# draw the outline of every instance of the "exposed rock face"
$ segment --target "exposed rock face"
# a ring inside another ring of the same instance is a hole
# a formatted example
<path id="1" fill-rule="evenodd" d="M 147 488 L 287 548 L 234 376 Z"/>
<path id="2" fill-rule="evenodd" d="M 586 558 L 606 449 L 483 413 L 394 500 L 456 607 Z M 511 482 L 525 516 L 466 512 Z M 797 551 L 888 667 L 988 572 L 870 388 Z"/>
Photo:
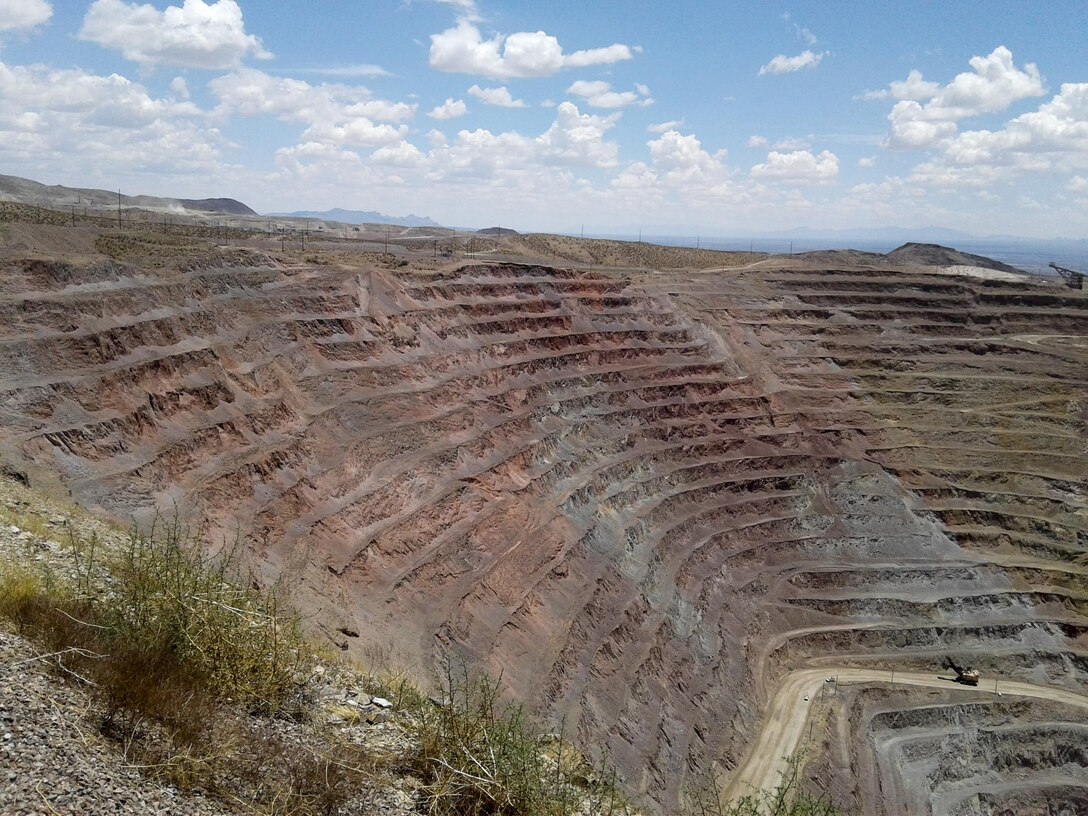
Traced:
<path id="1" fill-rule="evenodd" d="M 607 749 L 633 788 L 670 809 L 694 770 L 734 766 L 759 722 L 760 705 L 783 671 L 809 661 L 938 665 L 944 653 L 1041 682 L 1074 683 L 1085 679 L 1085 457 L 1088 297 L 1037 284 L 971 280 L 896 271 L 755 272 L 632 280 L 534 266 L 476 265 L 445 274 L 283 266 L 252 252 L 207 256 L 173 272 L 39 262 L 9 263 L 0 308 L 0 437 L 6 459 L 35 478 L 57 472 L 76 498 L 120 516 L 175 502 L 224 531 L 239 530 L 270 577 L 285 572 L 328 630 L 351 631 L 349 649 L 387 651 L 422 671 L 450 652 L 500 673 L 509 689 Z"/>

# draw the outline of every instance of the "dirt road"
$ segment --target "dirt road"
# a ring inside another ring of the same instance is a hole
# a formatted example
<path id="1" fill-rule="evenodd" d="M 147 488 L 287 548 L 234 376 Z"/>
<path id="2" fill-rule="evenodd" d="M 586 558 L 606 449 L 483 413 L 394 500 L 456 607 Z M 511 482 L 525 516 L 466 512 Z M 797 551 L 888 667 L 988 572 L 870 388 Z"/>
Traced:
<path id="1" fill-rule="evenodd" d="M 995 693 L 995 679 L 983 679 L 978 687 L 959 685 L 949 676 L 926 673 L 872 670 L 856 668 L 824 668 L 795 671 L 784 678 L 766 713 L 762 730 L 744 762 L 724 789 L 724 799 L 733 801 L 760 789 L 769 790 L 778 784 L 787 767 L 788 758 L 793 756 L 802 742 L 812 706 L 833 689 L 834 684 L 885 683 L 936 688 L 947 691 Z M 1003 695 L 1037 698 L 1079 707 L 1088 710 L 1088 696 L 1061 688 L 1018 682 L 997 678 L 996 691 Z"/>

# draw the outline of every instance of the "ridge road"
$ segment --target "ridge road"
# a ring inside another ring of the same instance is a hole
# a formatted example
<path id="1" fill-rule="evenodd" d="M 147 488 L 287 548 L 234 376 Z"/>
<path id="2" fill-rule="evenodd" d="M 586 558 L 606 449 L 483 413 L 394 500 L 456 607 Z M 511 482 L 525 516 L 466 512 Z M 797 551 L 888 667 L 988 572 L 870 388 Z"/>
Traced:
<path id="1" fill-rule="evenodd" d="M 724 789 L 723 801 L 732 802 L 760 790 L 771 790 L 778 785 L 799 745 L 816 696 L 830 675 L 837 684 L 887 683 L 975 693 L 996 693 L 985 688 L 985 682 L 976 687 L 957 684 L 952 678 L 935 674 L 915 672 L 823 667 L 792 672 L 784 678 L 765 713 L 761 730 L 746 758 Z M 1031 684 L 996 678 L 995 685 L 1002 695 L 1042 699 L 1078 707 L 1088 711 L 1088 695 L 1056 687 Z"/>

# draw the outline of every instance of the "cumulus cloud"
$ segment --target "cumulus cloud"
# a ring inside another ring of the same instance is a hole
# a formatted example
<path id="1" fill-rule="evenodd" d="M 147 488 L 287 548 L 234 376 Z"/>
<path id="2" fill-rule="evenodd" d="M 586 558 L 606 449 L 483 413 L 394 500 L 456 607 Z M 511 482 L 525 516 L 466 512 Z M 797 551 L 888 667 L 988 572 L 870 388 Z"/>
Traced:
<path id="1" fill-rule="evenodd" d="M 808 139 L 801 137 L 788 137 L 775 142 L 772 146 L 772 150 L 783 151 L 789 151 L 806 150 L 810 148 L 810 143 Z"/>
<path id="2" fill-rule="evenodd" d="M 513 33 L 509 35 L 498 34 L 486 40 L 476 25 L 469 19 L 462 17 L 454 27 L 432 36 L 428 62 L 432 68 L 444 72 L 474 74 L 493 78 L 530 77 L 545 77 L 553 75 L 562 69 L 611 64 L 633 58 L 630 47 L 620 44 L 565 54 L 557 38 L 542 31 Z"/>
<path id="3" fill-rule="evenodd" d="M 661 134 L 671 130 L 676 130 L 684 125 L 684 118 L 677 120 L 672 120 L 660 123 L 652 124 L 647 126 L 647 132 L 653 134 Z"/>
<path id="4" fill-rule="evenodd" d="M 43 24 L 51 18 L 53 11 L 51 3 L 46 0 L 0 0 L 0 32 L 24 30 L 28 30 Z"/>
<path id="5" fill-rule="evenodd" d="M 557 108 L 557 119 L 549 129 L 535 141 L 546 159 L 560 163 L 605 168 L 617 165 L 618 145 L 605 140 L 605 134 L 616 125 L 620 117 L 619 113 L 606 116 L 599 116 L 591 114 L 581 114 L 577 106 L 569 102 L 563 102 Z"/>
<path id="6" fill-rule="evenodd" d="M 858 160 L 857 164 L 859 168 L 864 168 L 866 169 L 874 167 L 876 163 L 876 157 L 872 156 L 868 157 L 863 157 Z"/>
<path id="7" fill-rule="evenodd" d="M 1074 176 L 1069 182 L 1067 186 L 1068 190 L 1075 193 L 1088 193 L 1088 178 L 1080 176 Z"/>
<path id="8" fill-rule="evenodd" d="M 464 116 L 468 111 L 466 103 L 462 100 L 455 100 L 449 97 L 442 105 L 437 106 L 427 114 L 431 118 L 443 121 Z"/>
<path id="9" fill-rule="evenodd" d="M 974 56 L 969 62 L 974 71 L 961 73 L 945 86 L 925 82 L 920 73 L 914 72 L 897 88 L 894 82 L 888 95 L 902 94 L 888 115 L 890 126 L 885 146 L 895 149 L 929 149 L 937 146 L 957 134 L 959 121 L 971 117 L 1002 111 L 1017 101 L 1045 94 L 1045 88 L 1037 67 L 1029 63 L 1022 70 L 1015 65 L 1011 51 L 1000 45 L 987 57 Z"/>
<path id="10" fill-rule="evenodd" d="M 634 105 L 647 106 L 653 104 L 648 86 L 637 84 L 634 91 L 617 92 L 611 89 L 610 83 L 602 81 L 590 81 L 580 80 L 573 83 L 567 90 L 569 94 L 580 97 L 591 107 L 604 108 L 619 108 Z"/>
<path id="11" fill-rule="evenodd" d="M 208 126 L 206 113 L 191 102 L 153 97 L 143 86 L 118 75 L 103 76 L 81 70 L 59 70 L 44 66 L 10 66 L 0 63 L 0 164 L 8 168 L 20 167 L 29 172 L 66 172 L 85 175 L 89 166 L 114 174 L 147 172 L 212 174 L 217 167 L 223 139 L 215 128 Z"/>
<path id="12" fill-rule="evenodd" d="M 731 173 L 725 164 L 725 150 L 710 154 L 696 136 L 683 134 L 676 130 L 671 130 L 646 143 L 651 162 L 632 162 L 612 182 L 613 189 L 622 193 L 662 197 L 669 194 L 682 193 L 686 196 L 701 197 L 718 197 L 734 192 L 730 180 Z"/>
<path id="13" fill-rule="evenodd" d="M 191 68 L 215 70 L 229 69 L 238 65 L 244 57 L 251 55 L 259 59 L 271 58 L 257 37 L 246 33 L 241 9 L 235 0 L 217 0 L 209 4 L 201 0 L 184 0 L 183 6 L 168 6 L 163 12 L 148 4 L 131 4 L 118 0 L 95 0 L 86 12 L 79 38 L 121 52 L 127 59 L 143 64 L 163 64 Z"/>
<path id="14" fill-rule="evenodd" d="M 754 166 L 751 170 L 752 178 L 795 183 L 826 183 L 837 177 L 839 166 L 837 157 L 829 151 L 825 150 L 816 155 L 807 150 L 798 150 L 787 153 L 775 151 L 769 153 L 765 162 Z"/>
<path id="15" fill-rule="evenodd" d="M 191 95 L 186 80 L 180 76 L 176 76 L 170 83 L 169 87 L 171 91 L 178 98 L 186 100 L 190 99 Z"/>
<path id="16" fill-rule="evenodd" d="M 467 93 L 488 105 L 509 108 L 526 108 L 525 101 L 514 99 L 506 87 L 502 86 L 495 88 L 483 88 L 475 84 L 468 89 Z"/>
<path id="17" fill-rule="evenodd" d="M 943 143 L 937 157 L 916 167 L 912 178 L 923 183 L 946 187 L 976 187 L 999 182 L 1024 173 L 1049 173 L 1070 174 L 1088 170 L 1088 83 L 1065 83 L 1058 94 L 1035 110 L 1015 117 L 998 130 L 974 130 L 956 134 Z"/>
<path id="18" fill-rule="evenodd" d="M 906 80 L 893 81 L 887 89 L 876 91 L 866 91 L 860 98 L 867 100 L 882 100 L 886 99 L 922 101 L 930 99 L 940 93 L 941 87 L 939 83 L 926 81 L 919 70 L 915 69 L 910 71 Z"/>
<path id="19" fill-rule="evenodd" d="M 255 69 L 243 68 L 210 81 L 209 86 L 218 101 L 216 112 L 221 117 L 239 115 L 244 117 L 271 116 L 284 121 L 307 125 L 302 138 L 309 142 L 362 147 L 375 147 L 396 143 L 407 134 L 407 127 L 401 123 L 412 118 L 416 111 L 416 105 L 373 98 L 365 88 L 335 84 L 313 85 L 302 80 L 273 76 Z"/>
<path id="20" fill-rule="evenodd" d="M 746 143 L 748 147 L 757 149 L 766 147 L 768 144 L 768 140 L 765 136 L 759 135 L 753 135 L 748 138 Z"/>
<path id="21" fill-rule="evenodd" d="M 821 62 L 826 52 L 815 53 L 807 49 L 800 54 L 790 57 L 783 55 L 778 55 L 760 68 L 758 73 L 760 76 L 767 75 L 781 75 L 814 68 Z"/>

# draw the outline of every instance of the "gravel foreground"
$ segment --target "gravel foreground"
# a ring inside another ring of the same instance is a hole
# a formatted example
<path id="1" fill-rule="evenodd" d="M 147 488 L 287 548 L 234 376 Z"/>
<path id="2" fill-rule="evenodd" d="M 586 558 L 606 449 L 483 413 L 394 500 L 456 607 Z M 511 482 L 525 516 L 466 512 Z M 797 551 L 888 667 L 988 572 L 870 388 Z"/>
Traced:
<path id="1" fill-rule="evenodd" d="M 0 816 L 97 816 L 101 814 L 144 816 L 205 816 L 254 813 L 251 809 L 194 791 L 185 791 L 160 782 L 126 759 L 119 744 L 99 733 L 103 715 L 88 686 L 64 676 L 55 657 L 9 629 L 11 624 L 0 620 Z M 369 747 L 377 755 L 396 756 L 411 749 L 396 711 L 375 711 L 361 675 L 350 666 L 331 663 L 315 666 L 311 683 L 315 703 L 305 722 L 262 720 L 265 729 L 273 729 L 284 741 L 298 745 L 315 745 L 321 737 Z M 126 541 L 126 534 L 85 511 L 40 495 L 0 475 L 0 564 L 34 564 L 57 576 L 71 576 L 76 568 L 67 542 L 70 529 L 85 537 L 94 533 L 106 548 Z M 338 816 L 406 816 L 416 812 L 418 780 L 391 773 L 365 786 L 337 811 Z"/>
<path id="2" fill-rule="evenodd" d="M 234 813 L 200 796 L 161 786 L 141 775 L 139 770 L 128 765 L 117 748 L 100 736 L 86 718 L 93 705 L 86 691 L 51 676 L 41 655 L 24 639 L 0 630 L 0 802 L 0 814 L 7 816 L 55 816 L 59 814 L 131 814 L 135 816 L 155 816 L 159 814 L 186 814 L 197 816 Z"/>

